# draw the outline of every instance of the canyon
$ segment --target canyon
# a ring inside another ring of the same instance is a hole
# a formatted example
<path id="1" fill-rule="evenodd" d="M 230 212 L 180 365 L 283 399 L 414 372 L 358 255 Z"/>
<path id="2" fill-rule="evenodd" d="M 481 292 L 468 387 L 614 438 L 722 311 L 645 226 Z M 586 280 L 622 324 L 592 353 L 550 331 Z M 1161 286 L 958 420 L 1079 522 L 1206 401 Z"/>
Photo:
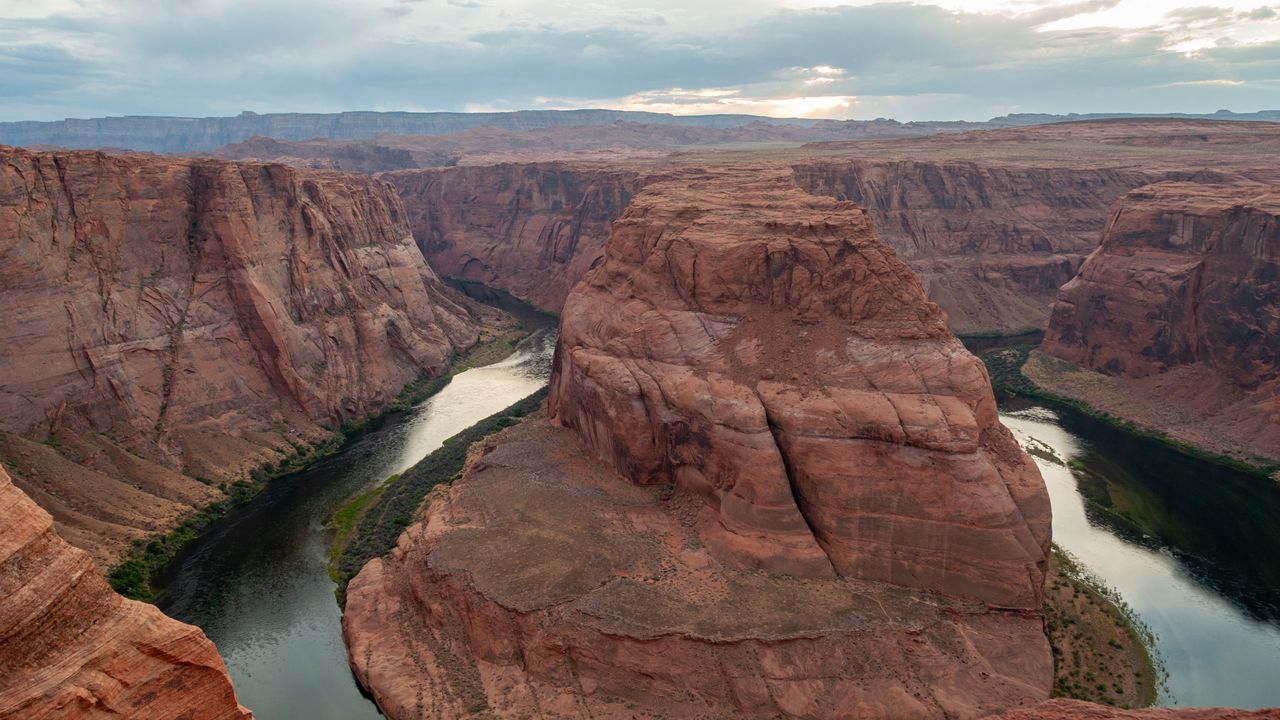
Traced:
<path id="1" fill-rule="evenodd" d="M 199 628 L 171 620 L 153 606 L 119 597 L 108 585 L 87 554 L 70 546 L 54 532 L 52 518 L 13 484 L 4 469 L 0 468 L 0 601 L 0 718 L 35 720 L 70 718 L 183 718 L 191 720 L 251 720 L 252 715 L 238 703 L 220 656 Z"/>
<path id="2" fill-rule="evenodd" d="M 558 313 L 572 288 L 599 259 L 611 227 L 647 179 L 646 173 L 631 169 L 551 162 L 451 168 L 445 171 L 398 171 L 379 176 L 394 186 L 404 201 L 416 241 L 435 269 L 445 275 L 501 288 L 539 307 Z"/>
<path id="3" fill-rule="evenodd" d="M 570 289 L 601 255 L 610 223 L 619 216 L 629 196 L 668 168 L 767 160 L 790 167 L 802 189 L 860 203 L 869 210 L 886 243 L 920 276 L 931 299 L 944 308 L 956 333 L 1009 334 L 1045 328 L 1059 287 L 1071 280 L 1099 240 L 1112 206 L 1130 190 L 1156 182 L 1175 180 L 1224 181 L 1235 179 L 1270 181 L 1276 170 L 1262 159 L 1280 148 L 1280 133 L 1272 123 L 1133 120 L 1073 123 L 891 140 L 816 143 L 789 149 L 694 150 L 676 153 L 639 152 L 621 147 L 607 152 L 536 151 L 453 156 L 462 167 L 394 170 L 381 175 L 398 187 L 410 215 L 413 231 L 430 263 L 444 275 L 481 280 L 556 312 Z M 276 160 L 300 162 L 287 154 Z"/>
<path id="4" fill-rule="evenodd" d="M 474 344 L 494 315 L 444 287 L 415 246 L 404 209 L 393 188 L 369 177 L 304 171 L 281 165 L 77 152 L 39 153 L 0 147 L 0 296 L 7 310 L 0 332 L 0 458 L 20 488 L 52 515 L 59 533 L 105 568 L 120 559 L 134 541 L 167 530 L 202 506 L 225 498 L 230 486 L 259 467 L 330 439 L 342 424 L 382 410 L 411 379 L 440 372 L 453 354 Z"/>
<path id="5" fill-rule="evenodd" d="M 1086 260 L 1078 276 L 1062 288 L 1041 348 L 1022 371 L 1042 387 L 1163 432 L 1177 439 L 1254 464 L 1280 460 L 1280 284 L 1280 185 L 1249 183 L 1208 184 L 1167 182 L 1144 187 L 1127 194 L 1111 216 L 1100 245 Z"/>
<path id="6" fill-rule="evenodd" d="M 1278 125 L 1204 120 L 1087 122 L 963 133 L 906 124 L 752 124 L 751 118 L 645 126 L 600 114 L 585 128 L 530 114 L 508 126 L 430 138 L 384 135 L 372 140 L 252 139 L 207 158 L 0 148 L 0 295 L 10 309 L 0 329 L 0 472 L 0 503 L 11 526 L 0 529 L 0 717 L 244 717 L 216 651 L 199 630 L 114 594 L 100 575 L 138 543 L 227 498 L 257 468 L 312 454 L 342 427 L 384 411 L 408 382 L 441 373 L 456 356 L 514 321 L 448 288 L 441 277 L 480 282 L 562 315 L 546 409 L 472 447 L 462 476 L 430 494 L 388 556 L 370 561 L 350 585 L 342 623 L 352 671 L 388 716 L 741 717 L 1276 718 L 1276 711 L 1146 710 L 1129 713 L 1048 698 L 1054 681 L 1043 608 L 1051 511 L 1039 470 L 1000 421 L 986 368 L 951 333 L 1047 332 L 1022 372 L 1043 388 L 1251 464 L 1280 460 L 1280 325 Z M 803 139 L 824 132 L 895 137 L 748 149 L 671 146 Z M 309 116 L 284 135 L 319 128 Z"/>
<path id="7" fill-rule="evenodd" d="M 461 479 L 432 493 L 389 557 L 371 560 L 348 587 L 343 623 L 353 671 L 389 717 L 523 716 L 532 710 L 570 717 L 972 717 L 1047 698 L 1053 678 L 1041 607 L 1049 541 L 1049 502 L 1035 465 L 999 423 L 984 367 L 957 342 L 911 272 L 879 241 L 865 212 L 855 205 L 803 193 L 785 168 L 740 167 L 677 171 L 646 184 L 615 225 L 602 261 L 567 298 L 546 413 L 474 446 Z"/>

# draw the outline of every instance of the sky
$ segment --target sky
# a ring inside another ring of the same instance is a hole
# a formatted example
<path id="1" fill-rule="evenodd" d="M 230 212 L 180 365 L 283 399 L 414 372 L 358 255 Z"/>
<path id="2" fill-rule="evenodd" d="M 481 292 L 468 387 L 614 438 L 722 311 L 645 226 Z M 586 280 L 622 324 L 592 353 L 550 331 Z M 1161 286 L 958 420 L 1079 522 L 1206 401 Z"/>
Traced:
<path id="1" fill-rule="evenodd" d="M 215 116 L 254 112 L 371 110 L 462 111 L 597 107 L 687 114 L 736 113 L 845 119 L 983 119 L 1015 112 L 1199 112 L 1280 109 L 1280 3 L 1236 0 L 930 0 L 896 2 L 804 0 L 640 0 L 23 0 L 0 0 L 0 120 L 44 120 L 115 115 Z"/>

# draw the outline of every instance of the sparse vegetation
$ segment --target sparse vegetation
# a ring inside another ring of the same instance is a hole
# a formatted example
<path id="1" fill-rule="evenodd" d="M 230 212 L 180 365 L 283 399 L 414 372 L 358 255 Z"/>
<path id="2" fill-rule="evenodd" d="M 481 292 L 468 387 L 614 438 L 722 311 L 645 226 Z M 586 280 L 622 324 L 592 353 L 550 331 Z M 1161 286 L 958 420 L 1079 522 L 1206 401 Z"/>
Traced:
<path id="1" fill-rule="evenodd" d="M 1163 432 L 1143 426 L 1094 407 L 1082 401 L 1048 392 L 1031 381 L 1021 370 L 1035 346 L 1030 344 L 1010 347 L 996 348 L 981 352 L 979 356 L 987 366 L 993 387 L 999 392 L 1034 399 L 1059 408 L 1067 408 L 1129 434 L 1160 443 L 1186 456 L 1223 466 L 1240 473 L 1266 478 L 1280 471 L 1280 465 L 1262 461 L 1251 463 L 1209 451 L 1174 438 Z"/>
<path id="2" fill-rule="evenodd" d="M 251 470 L 248 479 L 240 479 L 229 484 L 223 483 L 218 486 L 227 496 L 226 500 L 217 501 L 205 506 L 194 513 L 169 532 L 147 539 L 135 541 L 126 557 L 108 572 L 108 580 L 116 591 L 129 598 L 149 602 L 155 599 L 154 580 L 187 545 L 231 511 L 246 504 L 262 490 L 270 480 L 299 471 L 317 460 L 334 454 L 343 446 L 345 438 L 335 435 L 312 445 L 294 444 L 294 452 L 277 462 L 266 462 Z M 212 484 L 207 478 L 197 477 L 200 482 Z"/>
<path id="3" fill-rule="evenodd" d="M 408 409 L 441 391 L 458 372 L 500 360 L 510 354 L 518 341 L 531 332 L 525 325 L 519 325 L 477 346 L 464 355 L 454 355 L 444 374 L 434 377 L 421 377 L 407 384 L 388 407 L 380 412 L 345 422 L 337 433 L 315 444 L 291 443 L 294 451 L 278 461 L 268 461 L 250 470 L 249 477 L 229 484 L 221 483 L 218 487 L 229 495 L 227 499 L 213 503 L 194 513 L 169 532 L 135 542 L 127 556 L 108 572 L 108 579 L 114 588 L 126 597 L 151 602 L 155 597 L 154 581 L 186 546 L 232 510 L 246 504 L 273 479 L 299 472 L 318 460 L 335 454 L 351 440 L 381 425 L 389 413 Z M 46 442 L 57 449 L 57 440 L 52 430 Z M 207 478 L 198 478 L 202 483 L 211 484 Z M 540 317 L 554 317 L 541 312 Z M 368 498 L 366 503 L 371 503 L 377 498 Z M 357 517 L 350 519 L 354 527 Z"/>
<path id="4" fill-rule="evenodd" d="M 1046 583 L 1045 608 L 1047 628 L 1054 659 L 1055 675 L 1054 696 L 1085 700 L 1120 707 L 1145 707 L 1154 703 L 1166 676 L 1154 653 L 1155 637 L 1116 591 L 1091 574 L 1077 559 L 1056 545 L 1052 549 L 1049 578 Z"/>
<path id="5" fill-rule="evenodd" d="M 338 584 L 337 596 L 340 604 L 344 603 L 347 584 L 368 560 L 384 555 L 394 547 L 399 536 L 408 525 L 427 494 L 435 487 L 460 477 L 470 445 L 492 433 L 514 424 L 539 407 L 548 392 L 545 388 L 500 412 L 488 417 L 445 441 L 441 447 L 421 460 L 397 479 L 381 486 L 374 497 L 362 496 L 340 510 L 352 519 L 353 526 L 343 539 L 342 546 L 334 550 L 330 573 Z"/>

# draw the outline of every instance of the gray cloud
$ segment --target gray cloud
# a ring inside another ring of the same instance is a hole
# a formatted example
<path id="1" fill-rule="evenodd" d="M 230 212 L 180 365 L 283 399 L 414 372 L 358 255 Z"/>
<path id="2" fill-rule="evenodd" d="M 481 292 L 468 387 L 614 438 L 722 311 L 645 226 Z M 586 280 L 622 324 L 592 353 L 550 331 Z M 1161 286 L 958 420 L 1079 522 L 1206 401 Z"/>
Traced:
<path id="1" fill-rule="evenodd" d="M 786 97 L 805 94 L 859 97 L 855 116 L 984 118 L 1012 110 L 1038 112 L 1251 110 L 1280 107 L 1280 42 L 1223 43 L 1188 54 L 1167 49 L 1189 27 L 1273 21 L 1275 12 L 1234 13 L 1201 6 L 1177 10 L 1163 29 L 1039 32 L 1044 23 L 1113 6 L 1116 0 L 1096 0 L 1019 15 L 951 12 L 934 6 L 900 3 L 758 13 L 737 24 L 689 26 L 659 9 L 510 18 L 490 5 L 466 0 L 372 0 L 367 4 L 293 0 L 174 3 L 124 0 L 109 13 L 0 21 L 0 120 L 119 114 L 232 114 L 240 110 L 463 109 L 472 106 L 519 108 L 610 101 L 643 93 L 646 101 L 688 104 L 698 100 L 672 89 L 727 88 L 747 97 Z M 840 68 L 816 82 L 800 68 Z"/>

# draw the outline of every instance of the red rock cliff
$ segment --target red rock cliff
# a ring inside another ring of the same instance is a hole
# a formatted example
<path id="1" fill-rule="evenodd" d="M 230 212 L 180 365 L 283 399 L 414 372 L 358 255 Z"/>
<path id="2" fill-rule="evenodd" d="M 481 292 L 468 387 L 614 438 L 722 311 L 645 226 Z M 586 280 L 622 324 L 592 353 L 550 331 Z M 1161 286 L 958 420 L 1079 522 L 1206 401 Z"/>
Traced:
<path id="1" fill-rule="evenodd" d="M 1153 181 L 1153 173 L 1130 170 L 1006 166 L 967 161 L 853 159 L 800 165 L 795 168 L 798 183 L 809 191 L 863 204 L 869 210 L 886 243 L 895 248 L 919 275 L 930 297 L 947 312 L 956 331 L 1007 330 L 1044 327 L 1058 288 L 1073 277 L 1084 256 L 1096 246 L 1098 232 L 1114 202 L 1130 189 Z"/>
<path id="2" fill-rule="evenodd" d="M 1043 345 L 1044 352 L 1119 379 L 1126 386 L 1146 388 L 1146 394 L 1193 415 L 1199 424 L 1213 425 L 1269 457 L 1280 457 L 1280 310 L 1280 193 L 1275 186 L 1250 183 L 1215 184 L 1160 183 L 1133 191 L 1116 207 L 1097 250 L 1089 256 L 1078 276 L 1061 289 Z M 1176 433 L 1191 432 L 1167 413 L 1157 424 Z M 1178 379 L 1162 392 L 1155 389 L 1165 378 Z M 1191 441 L 1216 445 L 1212 438 L 1187 438 Z"/>
<path id="3" fill-rule="evenodd" d="M 776 172 L 754 170 L 690 175 L 651 184 L 614 227 L 604 261 L 571 296 L 564 311 L 549 407 L 553 416 L 621 475 L 643 485 L 670 483 L 700 495 L 717 514 L 704 539 L 734 563 L 812 577 L 843 576 L 882 581 L 1038 612 L 1049 536 L 1049 503 L 1039 473 L 997 421 L 996 407 L 984 367 L 947 330 L 944 317 L 911 273 L 878 239 L 866 214 L 851 204 L 805 195 Z"/>
<path id="4" fill-rule="evenodd" d="M 639 194 L 613 230 L 603 262 L 574 290 L 564 308 L 547 421 L 537 416 L 475 447 L 461 480 L 436 491 L 388 557 L 371 561 L 349 585 L 343 625 L 353 670 L 389 718 L 552 715 L 561 717 L 872 718 L 975 717 L 1048 697 L 1053 670 L 1040 609 L 1049 533 L 1049 500 L 1035 467 L 999 423 L 983 366 L 955 340 L 911 273 L 877 239 L 865 214 L 854 205 L 804 194 L 782 169 L 689 171 L 653 181 Z"/>
<path id="5" fill-rule="evenodd" d="M 408 207 L 414 234 L 433 267 L 446 276 L 475 280 L 501 288 L 544 309 L 558 312 L 570 290 L 598 258 L 613 223 L 643 182 L 637 172 L 555 163 L 532 163 L 388 173 L 382 176 L 396 187 Z"/>
<path id="6" fill-rule="evenodd" d="M 53 531 L 51 517 L 15 487 L 0 467 L 0 636 L 0 718 L 31 720 L 63 718 L 133 718 L 139 720 L 227 720 L 251 718 L 250 713 L 238 705 L 226 670 L 214 647 L 199 629 L 171 619 L 152 606 L 119 597 L 97 572 L 89 556 L 65 543 Z"/>
<path id="7" fill-rule="evenodd" d="M 121 554 L 133 538 L 169 527 L 184 513 L 221 495 L 196 477 L 217 484 L 292 449 L 289 444 L 320 438 L 345 421 L 380 409 L 414 376 L 439 370 L 454 351 L 476 341 L 476 328 L 466 309 L 450 298 L 416 248 L 399 199 L 389 185 L 364 177 L 302 171 L 283 166 L 75 152 L 35 153 L 0 147 L 0 301 L 7 308 L 0 333 L 0 452 L 19 485 L 55 516 L 60 532 L 104 564 Z"/>

